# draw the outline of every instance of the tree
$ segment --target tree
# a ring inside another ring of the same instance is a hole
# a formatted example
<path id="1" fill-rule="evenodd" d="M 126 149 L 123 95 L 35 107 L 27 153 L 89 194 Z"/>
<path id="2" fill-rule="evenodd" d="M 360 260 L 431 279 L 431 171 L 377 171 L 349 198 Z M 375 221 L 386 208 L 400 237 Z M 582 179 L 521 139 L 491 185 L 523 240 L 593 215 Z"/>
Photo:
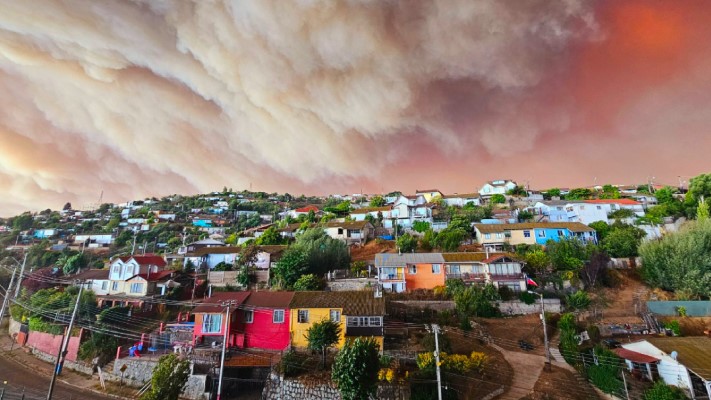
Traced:
<path id="1" fill-rule="evenodd" d="M 596 231 L 596 236 L 597 234 L 598 241 L 602 241 L 606 237 L 610 230 L 610 227 L 606 222 L 602 221 L 597 221 L 590 223 L 588 226 L 592 228 Z"/>
<path id="2" fill-rule="evenodd" d="M 324 289 L 324 280 L 313 274 L 307 274 L 300 276 L 294 284 L 292 288 L 296 291 L 318 291 Z"/>
<path id="3" fill-rule="evenodd" d="M 578 188 L 570 190 L 565 196 L 565 200 L 583 200 L 590 199 L 592 196 L 592 192 L 590 189 L 584 188 Z"/>
<path id="4" fill-rule="evenodd" d="M 549 240 L 546 246 L 546 252 L 549 256 L 554 269 L 558 271 L 578 271 L 584 264 L 588 257 L 586 246 L 583 242 L 575 238 L 566 238 L 556 241 Z"/>
<path id="5" fill-rule="evenodd" d="M 375 196 L 371 199 L 370 204 L 371 207 L 381 207 L 385 205 L 385 200 L 382 196 L 376 195 L 378 196 Z"/>
<path id="6" fill-rule="evenodd" d="M 467 231 L 460 227 L 450 225 L 436 235 L 436 244 L 442 251 L 449 252 L 456 251 L 459 247 L 461 243 L 467 235 Z"/>
<path id="7" fill-rule="evenodd" d="M 666 235 L 661 240 L 645 242 L 639 247 L 639 253 L 642 259 L 641 274 L 643 279 L 652 286 L 675 292 L 678 300 L 703 297 L 708 297 L 711 292 L 711 239 L 711 220 L 688 222 L 680 231 Z"/>
<path id="8" fill-rule="evenodd" d="M 495 317 L 498 313 L 498 309 L 491 302 L 499 299 L 498 291 L 493 285 L 489 284 L 483 287 L 477 286 L 470 286 L 454 294 L 455 307 L 461 319 L 473 316 L 480 317 Z"/>
<path id="9" fill-rule="evenodd" d="M 72 209 L 72 206 L 70 202 L 68 202 L 63 206 L 63 210 L 66 211 L 67 211 Z"/>
<path id="10" fill-rule="evenodd" d="M 611 257 L 618 258 L 636 257 L 638 254 L 638 248 L 645 233 L 641 230 L 633 226 L 622 224 L 614 225 L 602 241 L 602 246 Z"/>
<path id="11" fill-rule="evenodd" d="M 429 222 L 419 220 L 414 222 L 412 226 L 413 230 L 414 230 L 419 233 L 423 233 L 430 229 L 431 226 Z"/>
<path id="12" fill-rule="evenodd" d="M 701 197 L 701 198 L 698 203 L 696 215 L 697 220 L 702 221 L 708 220 L 709 218 L 709 205 L 706 201 L 704 197 Z"/>
<path id="13" fill-rule="evenodd" d="M 507 190 L 507 194 L 512 196 L 523 197 L 529 195 L 524 187 L 519 185 L 512 189 L 508 191 Z"/>
<path id="14" fill-rule="evenodd" d="M 495 194 L 491 196 L 490 201 L 493 204 L 502 204 L 506 203 L 506 197 L 502 194 Z"/>
<path id="15" fill-rule="evenodd" d="M 566 302 L 568 306 L 577 311 L 587 308 L 590 305 L 591 301 L 586 291 L 578 291 L 566 297 Z"/>
<path id="16" fill-rule="evenodd" d="M 618 188 L 608 184 L 607 184 L 602 187 L 602 192 L 597 196 L 601 199 L 619 199 L 620 197 L 620 192 Z"/>
<path id="17" fill-rule="evenodd" d="M 691 197 L 697 201 L 702 197 L 711 198 L 711 173 L 707 174 L 702 174 L 695 177 L 690 180 L 688 192 Z"/>
<path id="18" fill-rule="evenodd" d="M 83 253 L 79 253 L 72 256 L 66 259 L 66 261 L 63 266 L 63 271 L 65 275 L 69 275 L 75 273 L 80 269 L 86 267 L 87 261 Z"/>
<path id="19" fill-rule="evenodd" d="M 586 288 L 594 288 L 599 279 L 605 276 L 610 258 L 604 251 L 600 251 L 597 249 L 592 252 L 589 260 L 584 265 L 580 273 Z"/>
<path id="20" fill-rule="evenodd" d="M 521 222 L 526 222 L 534 219 L 534 215 L 532 212 L 525 210 L 518 212 L 518 221 Z"/>
<path id="21" fill-rule="evenodd" d="M 541 249 L 536 249 L 532 251 L 525 254 L 525 259 L 526 263 L 533 271 L 540 272 L 546 271 L 549 267 L 551 263 L 551 259 L 545 251 Z"/>
<path id="22" fill-rule="evenodd" d="M 341 329 L 340 323 L 327 319 L 323 320 L 313 324 L 307 331 L 306 335 L 304 335 L 308 343 L 307 348 L 311 350 L 322 352 L 322 366 L 325 366 L 326 356 L 326 350 L 340 341 Z"/>
<path id="23" fill-rule="evenodd" d="M 141 396 L 141 400 L 178 400 L 188 380 L 190 372 L 190 361 L 186 359 L 181 359 L 175 354 L 170 354 L 161 357 L 153 372 L 150 389 L 146 393 Z"/>
<path id="24" fill-rule="evenodd" d="M 306 272 L 308 268 L 308 257 L 306 253 L 303 249 L 294 247 L 293 246 L 286 250 L 282 257 L 277 261 L 273 271 L 272 282 L 273 285 L 280 286 L 284 289 L 289 289 L 293 287 L 298 278 Z"/>
<path id="25" fill-rule="evenodd" d="M 13 218 L 12 223 L 13 229 L 23 231 L 31 228 L 34 220 L 31 214 L 27 212 Z"/>
<path id="26" fill-rule="evenodd" d="M 408 233 L 399 236 L 396 242 L 400 252 L 407 253 L 413 252 L 416 250 L 418 239 Z"/>
<path id="27" fill-rule="evenodd" d="M 276 245 L 281 244 L 282 240 L 281 236 L 274 226 L 271 226 L 262 233 L 262 235 L 257 238 L 257 245 Z"/>
<path id="28" fill-rule="evenodd" d="M 379 344 L 372 338 L 364 338 L 358 337 L 354 340 L 348 341 L 341 350 L 336 358 L 332 371 L 332 378 L 341 393 L 342 400 L 367 400 L 375 397 L 377 389 L 377 381 L 379 369 Z"/>
<path id="29" fill-rule="evenodd" d="M 556 188 L 553 188 L 548 190 L 543 193 L 545 199 L 550 199 L 553 197 L 559 197 L 560 199 L 561 193 L 560 189 Z"/>
<path id="30" fill-rule="evenodd" d="M 244 287 L 248 287 L 251 279 L 254 266 L 258 259 L 258 255 L 260 251 L 258 245 L 252 243 L 242 248 L 239 257 L 235 262 L 235 266 L 239 271 L 237 278 L 238 283 Z"/>
<path id="31" fill-rule="evenodd" d="M 302 250 L 307 257 L 308 272 L 321 276 L 331 270 L 338 269 L 347 269 L 350 265 L 350 256 L 347 245 L 343 241 L 329 237 L 321 227 L 307 229 L 297 236 L 296 241 L 292 247 Z"/>

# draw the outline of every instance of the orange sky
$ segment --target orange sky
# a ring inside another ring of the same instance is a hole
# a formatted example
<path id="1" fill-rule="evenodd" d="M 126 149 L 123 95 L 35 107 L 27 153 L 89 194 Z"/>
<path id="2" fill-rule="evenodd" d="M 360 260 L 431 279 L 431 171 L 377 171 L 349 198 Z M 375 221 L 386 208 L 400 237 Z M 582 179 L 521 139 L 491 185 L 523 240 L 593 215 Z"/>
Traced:
<path id="1" fill-rule="evenodd" d="M 41 4 L 14 2 L 0 5 L 0 153 L 0 215 L 11 215 L 26 209 L 58 208 L 67 201 L 81 205 L 96 202 L 102 189 L 106 200 L 116 202 L 156 195 L 204 192 L 227 187 L 309 194 L 403 191 L 435 187 L 447 192 L 469 192 L 491 179 L 511 178 L 538 188 L 639 183 L 654 175 L 656 182 L 672 184 L 711 170 L 708 154 L 711 147 L 711 7 L 704 1 L 585 1 L 413 0 L 377 3 L 332 3 L 330 7 L 268 0 L 257 2 L 182 2 L 168 8 L 149 1 L 97 4 L 84 0 L 67 4 L 58 0 L 38 0 Z"/>

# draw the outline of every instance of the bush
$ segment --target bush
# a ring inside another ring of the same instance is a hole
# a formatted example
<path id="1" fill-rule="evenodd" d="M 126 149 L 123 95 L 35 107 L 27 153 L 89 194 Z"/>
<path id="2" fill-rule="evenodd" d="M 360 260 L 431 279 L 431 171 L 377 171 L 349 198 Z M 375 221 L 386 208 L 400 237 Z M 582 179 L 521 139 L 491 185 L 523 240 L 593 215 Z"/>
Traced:
<path id="1" fill-rule="evenodd" d="M 30 317 L 29 319 L 28 326 L 30 331 L 41 332 L 47 333 L 55 335 L 59 335 L 63 334 L 64 330 L 63 326 L 49 323 L 43 320 L 39 317 Z"/>
<path id="2" fill-rule="evenodd" d="M 422 339 L 421 343 L 424 349 L 429 352 L 435 352 L 435 339 L 433 333 L 427 333 Z M 439 348 L 440 352 L 451 353 L 452 349 L 450 338 L 445 335 L 440 334 L 438 338 L 439 344 Z"/>
<path id="3" fill-rule="evenodd" d="M 515 293 L 509 287 L 505 286 L 500 286 L 498 289 L 498 293 L 500 298 L 504 301 L 508 301 L 514 299 L 515 297 Z"/>
<path id="4" fill-rule="evenodd" d="M 399 237 L 396 241 L 398 247 L 400 252 L 404 253 L 408 253 L 416 251 L 418 239 L 417 238 L 407 233 L 405 233 Z"/>
<path id="5" fill-rule="evenodd" d="M 521 292 L 519 296 L 519 299 L 526 304 L 531 305 L 529 304 L 534 304 L 536 300 L 539 297 L 534 294 L 527 292 Z"/>
<path id="6" fill-rule="evenodd" d="M 324 280 L 313 274 L 306 274 L 298 278 L 293 287 L 295 291 L 317 291 L 322 290 L 325 286 Z"/>
<path id="7" fill-rule="evenodd" d="M 597 363 L 587 368 L 587 374 L 592 383 L 605 393 L 615 393 L 623 388 L 623 382 L 618 378 L 620 370 L 621 360 L 611 351 L 598 346 L 594 349 L 593 353 L 597 358 Z"/>
<path id="8" fill-rule="evenodd" d="M 308 362 L 308 357 L 301 355 L 297 353 L 293 350 L 288 350 L 282 357 L 278 367 L 279 372 L 285 377 L 293 377 L 298 375 L 306 370 L 311 369 L 306 366 Z"/>
<path id="9" fill-rule="evenodd" d="M 680 336 L 681 332 L 680 325 L 678 320 L 673 320 L 669 322 L 664 324 L 665 329 L 671 330 L 675 337 L 676 336 Z"/>
<path id="10" fill-rule="evenodd" d="M 575 310 L 581 310 L 586 308 L 590 306 L 591 301 L 587 292 L 583 291 L 578 291 L 571 295 L 567 296 L 566 301 L 569 307 Z"/>
<path id="11" fill-rule="evenodd" d="M 643 399 L 646 400 L 686 400 L 687 398 L 683 390 L 673 386 L 668 385 L 662 380 L 658 380 L 651 388 L 645 391 Z"/>

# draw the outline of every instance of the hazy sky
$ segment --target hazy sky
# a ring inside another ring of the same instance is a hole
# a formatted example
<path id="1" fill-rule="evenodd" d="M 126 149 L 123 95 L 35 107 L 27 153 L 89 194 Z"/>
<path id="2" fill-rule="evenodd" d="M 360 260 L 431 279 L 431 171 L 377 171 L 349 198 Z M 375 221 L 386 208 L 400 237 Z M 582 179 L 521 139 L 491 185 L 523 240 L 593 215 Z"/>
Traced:
<path id="1" fill-rule="evenodd" d="M 711 9 L 706 1 L 460 0 L 236 0 L 232 1 L 144 0 L 0 0 L 0 215 L 10 215 L 26 209 L 58 208 L 70 200 L 76 207 L 97 202 L 102 189 L 105 202 L 231 188 L 310 194 L 368 192 L 437 188 L 446 192 L 469 192 L 492 178 L 512 178 L 539 187 L 644 182 L 650 175 L 667 184 L 711 170 Z"/>

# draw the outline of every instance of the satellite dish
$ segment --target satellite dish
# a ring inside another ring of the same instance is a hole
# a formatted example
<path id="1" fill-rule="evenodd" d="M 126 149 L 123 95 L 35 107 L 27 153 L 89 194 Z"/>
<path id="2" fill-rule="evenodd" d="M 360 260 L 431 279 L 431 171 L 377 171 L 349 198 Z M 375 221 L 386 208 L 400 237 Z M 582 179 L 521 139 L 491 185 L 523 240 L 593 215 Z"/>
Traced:
<path id="1" fill-rule="evenodd" d="M 678 352 L 676 351 L 672 351 L 670 355 L 672 359 L 677 360 L 678 354 Z"/>

